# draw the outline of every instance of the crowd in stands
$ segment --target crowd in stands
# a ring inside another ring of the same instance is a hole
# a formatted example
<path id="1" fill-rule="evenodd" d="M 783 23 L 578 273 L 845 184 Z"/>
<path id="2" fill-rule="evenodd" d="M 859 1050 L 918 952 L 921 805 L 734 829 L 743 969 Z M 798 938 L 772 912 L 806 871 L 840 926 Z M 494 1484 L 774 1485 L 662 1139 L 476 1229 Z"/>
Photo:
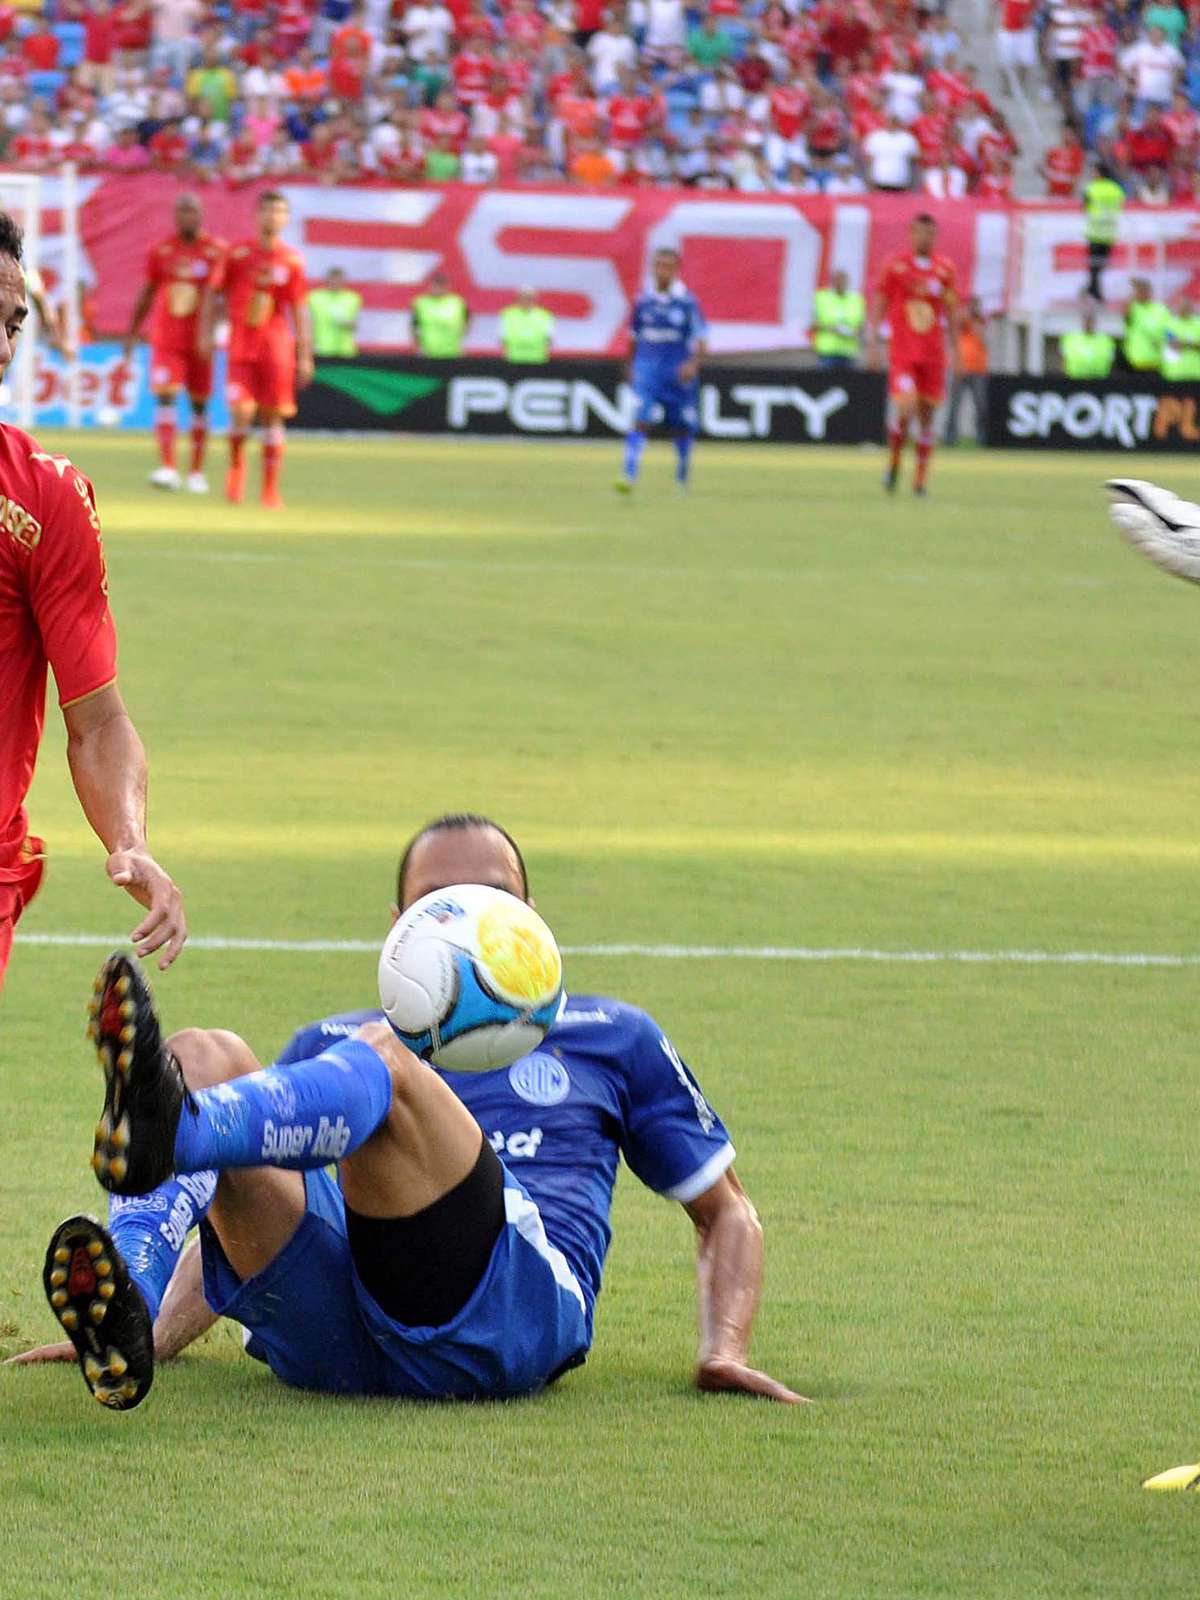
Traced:
<path id="1" fill-rule="evenodd" d="M 1089 154 L 1106 175 L 1118 181 L 1129 200 L 1158 205 L 1189 203 L 1197 199 L 1200 147 L 1200 36 L 1193 17 L 1173 0 L 1150 0 L 1144 5 L 1117 0 L 1094 7 L 1076 0 L 1051 0 L 1042 17 L 1041 45 L 1063 116 L 1064 135 L 1046 154 L 1043 169 L 1048 195 L 1065 198 L 1076 194 Z M 1024 7 L 1027 28 L 1032 29 L 1039 13 L 1031 0 L 1007 0 L 1017 22 Z M 1002 28 L 999 42 L 1002 58 L 1006 47 Z"/>
<path id="2" fill-rule="evenodd" d="M 159 171 L 228 184 L 307 173 L 318 180 L 569 182 L 588 187 L 679 184 L 705 190 L 853 194 L 873 189 L 1002 197 L 1010 193 L 1016 144 L 1005 120 L 978 85 L 951 20 L 897 0 L 707 0 L 704 9 L 673 0 L 433 0 L 9 0 L 0 0 L 0 159 L 11 167 L 49 171 L 70 159 L 91 172 Z"/>

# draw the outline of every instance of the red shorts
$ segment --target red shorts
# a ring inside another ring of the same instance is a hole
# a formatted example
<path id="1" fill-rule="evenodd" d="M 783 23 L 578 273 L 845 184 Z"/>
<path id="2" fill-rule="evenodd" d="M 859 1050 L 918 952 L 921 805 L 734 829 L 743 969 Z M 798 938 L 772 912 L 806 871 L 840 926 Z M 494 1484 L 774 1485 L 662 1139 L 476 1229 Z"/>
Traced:
<path id="1" fill-rule="evenodd" d="M 250 361 L 230 359 L 226 388 L 227 399 L 231 407 L 251 403 L 261 409 L 273 411 L 284 417 L 294 416 L 297 408 L 295 397 L 295 359 L 292 353 L 272 352 Z"/>
<path id="2" fill-rule="evenodd" d="M 894 361 L 889 367 L 888 378 L 888 395 L 895 399 L 914 397 L 939 406 L 945 398 L 946 380 L 946 367 L 944 361 L 907 360 Z"/>
<path id="3" fill-rule="evenodd" d="M 212 358 L 203 357 L 194 351 L 155 348 L 150 351 L 150 384 L 153 393 L 184 390 L 192 399 L 207 400 L 212 392 Z"/>
<path id="4" fill-rule="evenodd" d="M 30 837 L 26 842 L 25 852 L 32 856 L 19 867 L 20 874 L 15 881 L 0 881 L 0 990 L 3 989 L 5 973 L 12 950 L 15 927 L 22 912 L 36 894 L 43 875 L 44 863 L 40 853 L 43 848 L 41 840 Z"/>

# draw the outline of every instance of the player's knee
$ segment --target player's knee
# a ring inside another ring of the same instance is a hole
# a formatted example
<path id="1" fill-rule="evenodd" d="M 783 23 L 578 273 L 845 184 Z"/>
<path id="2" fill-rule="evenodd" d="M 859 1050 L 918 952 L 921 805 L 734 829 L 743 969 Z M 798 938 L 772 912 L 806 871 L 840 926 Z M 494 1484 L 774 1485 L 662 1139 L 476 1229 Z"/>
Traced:
<path id="1" fill-rule="evenodd" d="M 178 1031 L 167 1040 L 167 1046 L 179 1061 L 188 1087 L 193 1090 L 232 1080 L 259 1070 L 260 1065 L 249 1046 L 237 1035 L 226 1030 L 191 1028 Z"/>

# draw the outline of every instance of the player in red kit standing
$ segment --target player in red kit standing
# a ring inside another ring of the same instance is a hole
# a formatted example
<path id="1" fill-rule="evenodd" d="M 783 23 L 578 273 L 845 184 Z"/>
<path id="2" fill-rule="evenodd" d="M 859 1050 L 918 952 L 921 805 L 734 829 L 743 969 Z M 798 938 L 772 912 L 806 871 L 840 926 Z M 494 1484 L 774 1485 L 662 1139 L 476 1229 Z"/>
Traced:
<path id="1" fill-rule="evenodd" d="M 224 296 L 230 324 L 227 394 L 231 414 L 230 459 L 225 496 L 240 503 L 245 491 L 245 440 L 256 417 L 263 434 L 262 505 L 282 510 L 279 481 L 284 441 L 284 422 L 296 412 L 295 390 L 311 381 L 313 369 L 311 336 L 306 303 L 306 284 L 302 258 L 280 238 L 289 217 L 288 201 L 280 194 L 269 190 L 257 198 L 257 237 L 228 249 L 214 287 Z"/>
<path id="2" fill-rule="evenodd" d="M 886 319 L 890 331 L 888 389 L 893 414 L 888 431 L 889 461 L 883 485 L 890 492 L 896 488 L 902 451 L 915 417 L 917 427 L 914 493 L 923 496 L 927 491 L 927 475 L 934 444 L 934 417 L 946 394 L 947 336 L 957 332 L 958 300 L 955 266 L 946 258 L 935 254 L 936 224 L 932 216 L 922 212 L 910 224 L 911 249 L 894 255 L 882 268 L 871 312 L 867 345 L 868 366 L 877 367 L 880 324 Z M 957 355 L 952 353 L 951 363 L 957 369 Z"/>
<path id="3" fill-rule="evenodd" d="M 130 354 L 148 312 L 154 305 L 150 359 L 151 389 L 156 401 L 155 429 L 161 464 L 150 474 L 150 482 L 163 490 L 179 490 L 182 481 L 175 460 L 177 394 L 185 391 L 191 403 L 191 459 L 186 488 L 193 493 L 208 493 L 203 467 L 207 436 L 207 408 L 212 386 L 212 352 L 200 350 L 207 311 L 206 301 L 225 246 L 203 230 L 200 203 L 188 194 L 177 199 L 174 209 L 175 232 L 152 248 L 146 260 L 146 278 L 134 308 L 125 348 Z"/>
<path id="4" fill-rule="evenodd" d="M 173 962 L 187 935 L 179 891 L 147 850 L 145 834 L 146 761 L 142 745 L 117 688 L 115 631 L 109 608 L 101 536 L 91 485 L 65 457 L 48 454 L 22 430 L 0 425 L 0 937 L 0 986 L 9 960 L 16 922 L 40 884 L 44 859 L 43 842 L 29 834 L 25 805 L 43 731 L 47 667 L 52 668 L 67 730 L 67 755 L 73 782 L 86 817 L 108 851 L 107 875 L 147 910 L 130 939 L 143 952 L 162 950 L 161 967 Z M 0 374 L 9 365 L 27 310 L 19 228 L 0 211 Z"/>

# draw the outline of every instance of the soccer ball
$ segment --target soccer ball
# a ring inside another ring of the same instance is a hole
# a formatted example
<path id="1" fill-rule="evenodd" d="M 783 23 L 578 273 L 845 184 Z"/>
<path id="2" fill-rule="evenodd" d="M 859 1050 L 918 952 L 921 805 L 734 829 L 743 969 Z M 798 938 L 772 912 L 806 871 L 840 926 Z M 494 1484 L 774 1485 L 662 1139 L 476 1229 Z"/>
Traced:
<path id="1" fill-rule="evenodd" d="M 458 885 L 431 893 L 410 906 L 394 924 L 381 953 L 378 976 L 381 1005 L 390 1024 L 406 1046 L 438 1067 L 458 1071 L 484 1071 L 505 1067 L 536 1047 L 561 1011 L 563 1000 L 561 957 L 553 935 L 541 917 L 526 903 L 500 890 L 478 885 Z"/>

